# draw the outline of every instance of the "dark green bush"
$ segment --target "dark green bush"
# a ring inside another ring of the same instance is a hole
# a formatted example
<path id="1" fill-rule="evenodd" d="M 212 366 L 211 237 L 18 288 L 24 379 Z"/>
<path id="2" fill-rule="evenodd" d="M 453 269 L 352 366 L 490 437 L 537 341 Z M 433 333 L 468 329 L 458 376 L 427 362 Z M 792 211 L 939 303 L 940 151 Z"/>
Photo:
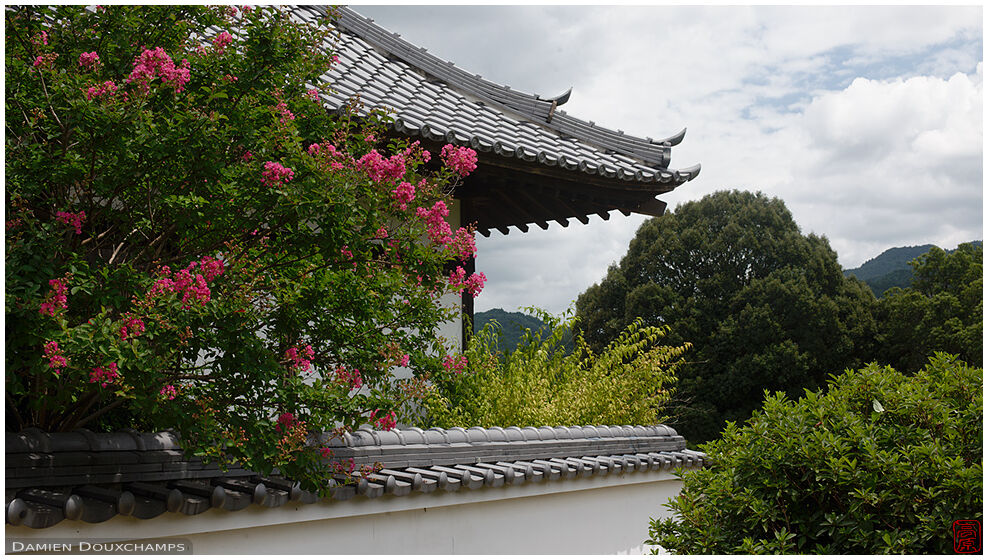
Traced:
<path id="1" fill-rule="evenodd" d="M 762 407 L 742 428 L 730 423 L 720 439 L 701 447 L 714 460 L 711 468 L 684 474 L 684 492 L 668 504 L 677 514 L 673 519 L 652 520 L 649 543 L 675 553 L 751 554 L 822 553 L 834 554 L 952 553 L 952 521 L 982 518 L 983 424 L 982 371 L 945 354 L 937 354 L 922 371 L 912 376 L 874 365 L 833 378 L 826 391 L 808 392 L 796 402 L 780 394 L 768 395 Z"/>

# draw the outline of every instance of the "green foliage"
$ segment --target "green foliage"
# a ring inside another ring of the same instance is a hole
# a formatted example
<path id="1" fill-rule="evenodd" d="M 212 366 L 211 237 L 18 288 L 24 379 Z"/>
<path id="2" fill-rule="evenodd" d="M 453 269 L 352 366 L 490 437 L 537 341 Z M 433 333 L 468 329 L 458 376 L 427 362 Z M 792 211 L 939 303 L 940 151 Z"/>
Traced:
<path id="1" fill-rule="evenodd" d="M 676 517 L 652 521 L 648 543 L 680 554 L 947 554 L 952 552 L 951 523 L 957 519 L 982 519 L 983 502 L 983 445 L 982 370 L 970 367 L 950 356 L 938 354 L 925 369 L 912 376 L 874 365 L 833 378 L 826 391 L 810 392 L 795 402 L 781 394 L 767 395 L 763 406 L 742 428 L 730 423 L 721 439 L 702 447 L 714 464 L 709 468 L 684 474 L 684 492 L 669 503 Z"/>
<path id="2" fill-rule="evenodd" d="M 494 426 L 626 424 L 654 424 L 660 421 L 663 407 L 669 400 L 681 356 L 689 347 L 689 343 L 674 347 L 657 345 L 668 329 L 644 326 L 636 320 L 600 353 L 595 353 L 579 335 L 575 339 L 575 351 L 569 353 L 563 344 L 572 331 L 573 317 L 557 318 L 539 310 L 529 310 L 548 326 L 544 331 L 526 330 L 519 348 L 504 356 L 498 353 L 498 328 L 491 322 L 472 338 L 465 353 L 466 365 L 461 372 L 451 360 L 452 367 L 434 379 L 433 390 L 425 400 L 427 423 L 439 426 Z"/>
<path id="3" fill-rule="evenodd" d="M 474 317 L 474 333 L 478 333 L 490 323 L 497 323 L 492 327 L 498 330 L 497 345 L 497 350 L 502 353 L 509 353 L 514 351 L 519 345 L 526 330 L 537 332 L 547 327 L 541 320 L 534 316 L 518 312 L 508 312 L 498 308 L 476 313 Z M 564 336 L 563 343 L 569 352 L 573 350 L 572 333 Z"/>
<path id="4" fill-rule="evenodd" d="M 926 356 L 935 351 L 949 352 L 970 363 L 981 363 L 983 358 L 983 249 L 980 244 L 966 243 L 949 253 L 935 247 L 912 262 L 915 279 L 910 287 L 905 289 L 895 288 L 886 293 L 879 306 L 879 319 L 882 327 L 879 360 L 904 370 L 914 370 L 921 366 Z"/>
<path id="5" fill-rule="evenodd" d="M 799 395 L 804 387 L 820 386 L 829 372 L 862 365 L 874 336 L 874 297 L 861 281 L 845 278 L 826 239 L 813 235 L 802 235 L 782 201 L 746 191 L 717 192 L 698 201 L 684 203 L 673 213 L 644 222 L 619 265 L 611 267 L 603 281 L 587 290 L 577 301 L 578 324 L 594 349 L 602 347 L 639 315 L 646 325 L 671 327 L 670 343 L 692 342 L 696 349 L 679 373 L 678 399 L 689 404 L 676 412 L 672 425 L 692 443 L 716 438 L 727 420 L 742 421 L 760 404 L 764 389 Z"/>
<path id="6" fill-rule="evenodd" d="M 277 467 L 283 474 L 314 484 L 326 481 L 320 450 L 306 445 L 307 432 L 357 424 L 400 408 L 410 389 L 393 382 L 388 371 L 409 357 L 416 373 L 439 369 L 437 327 L 454 314 L 435 305 L 437 293 L 450 288 L 444 265 L 464 254 L 464 237 L 458 247 L 434 236 L 445 195 L 458 175 L 443 166 L 432 177 L 419 172 L 427 155 L 415 144 L 382 140 L 383 118 L 329 114 L 318 100 L 319 78 L 334 61 L 322 45 L 335 31 L 329 26 L 298 23 L 283 9 L 179 6 L 20 6 L 6 10 L 6 377 L 8 430 L 32 426 L 51 431 L 93 428 L 179 429 L 186 450 L 267 473 Z M 414 186 L 415 200 L 398 205 L 396 189 L 404 180 Z M 207 40 L 216 29 L 232 34 Z"/>

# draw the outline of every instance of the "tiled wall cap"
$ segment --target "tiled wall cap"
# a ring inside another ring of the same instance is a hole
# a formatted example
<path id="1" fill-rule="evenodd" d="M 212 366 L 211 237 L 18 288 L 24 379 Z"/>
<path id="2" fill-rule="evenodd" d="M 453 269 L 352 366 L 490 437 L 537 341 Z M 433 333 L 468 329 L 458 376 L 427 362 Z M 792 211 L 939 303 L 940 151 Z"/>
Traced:
<path id="1" fill-rule="evenodd" d="M 471 441 L 468 431 L 460 427 L 452 427 L 445 431 L 448 438 L 448 442 L 451 444 L 465 444 Z"/>
<path id="2" fill-rule="evenodd" d="M 556 426 L 558 427 L 552 428 L 556 436 L 556 439 L 573 439 L 569 429 L 564 426 Z"/>
<path id="3" fill-rule="evenodd" d="M 426 442 L 429 444 L 434 444 L 449 443 L 449 439 L 444 429 L 436 427 L 425 430 L 424 434 L 426 438 Z"/>
<path id="4" fill-rule="evenodd" d="M 361 428 L 350 433 L 349 435 L 352 442 L 351 446 L 356 447 L 361 447 L 374 445 L 378 444 L 372 430 Z"/>
<path id="5" fill-rule="evenodd" d="M 526 441 L 538 441 L 542 440 L 542 436 L 540 430 L 537 428 L 528 426 L 521 429 Z"/>
<path id="6" fill-rule="evenodd" d="M 400 437 L 400 430 L 391 430 L 389 431 L 373 431 L 377 445 L 398 445 L 402 444 Z"/>
<path id="7" fill-rule="evenodd" d="M 549 441 L 553 440 L 558 439 L 556 434 L 552 427 L 548 426 L 542 426 L 537 428 L 540 435 L 540 439 L 543 441 Z"/>
<path id="8" fill-rule="evenodd" d="M 504 429 L 508 442 L 527 441 L 524 433 L 519 427 L 515 426 L 511 426 Z"/>
<path id="9" fill-rule="evenodd" d="M 81 434 L 75 433 L 51 433 L 48 440 L 50 447 L 50 451 L 57 452 L 89 451 L 89 444 L 85 437 Z"/>
<path id="10" fill-rule="evenodd" d="M 505 442 L 509 441 L 508 437 L 503 428 L 494 426 L 488 429 L 487 433 L 490 442 Z"/>
<path id="11" fill-rule="evenodd" d="M 466 431 L 469 437 L 469 441 L 472 443 L 476 443 L 487 442 L 491 441 L 487 430 L 479 426 L 475 426 L 470 428 Z"/>
<path id="12" fill-rule="evenodd" d="M 402 430 L 403 439 L 406 445 L 419 445 L 425 443 L 425 438 L 422 429 L 415 427 L 410 427 Z"/>

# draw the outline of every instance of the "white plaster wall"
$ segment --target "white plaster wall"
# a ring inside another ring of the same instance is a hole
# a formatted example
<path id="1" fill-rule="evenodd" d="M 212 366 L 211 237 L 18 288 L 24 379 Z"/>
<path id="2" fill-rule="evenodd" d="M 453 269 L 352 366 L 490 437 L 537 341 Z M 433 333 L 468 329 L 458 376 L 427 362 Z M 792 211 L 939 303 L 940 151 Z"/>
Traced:
<path id="1" fill-rule="evenodd" d="M 323 554 L 642 554 L 650 518 L 670 516 L 663 504 L 681 490 L 681 482 L 668 472 L 646 472 L 521 484 L 496 488 L 369 499 L 360 497 L 344 502 L 326 501 L 310 505 L 293 504 L 275 508 L 253 506 L 238 512 L 212 510 L 196 516 L 169 513 L 148 521 L 119 516 L 98 525 L 66 521 L 43 531 L 8 526 L 6 537 L 91 538 L 121 540 L 183 538 L 191 540 L 194 554 L 266 554 L 270 553 Z"/>

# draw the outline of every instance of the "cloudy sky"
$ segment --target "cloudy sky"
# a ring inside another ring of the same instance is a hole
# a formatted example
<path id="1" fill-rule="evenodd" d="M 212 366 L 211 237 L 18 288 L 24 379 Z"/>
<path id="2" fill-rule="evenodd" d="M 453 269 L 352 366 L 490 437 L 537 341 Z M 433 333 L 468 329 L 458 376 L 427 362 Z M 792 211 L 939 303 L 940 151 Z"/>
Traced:
<path id="1" fill-rule="evenodd" d="M 979 6 L 944 7 L 508 6 L 357 6 L 353 8 L 413 43 L 462 68 L 518 90 L 549 96 L 574 88 L 566 113 L 638 136 L 660 138 L 688 128 L 684 142 L 672 150 L 672 169 L 702 163 L 701 175 L 663 198 L 671 208 L 717 190 L 733 188 L 757 190 L 784 200 L 804 232 L 826 235 L 845 269 L 855 267 L 889 247 L 933 243 L 949 249 L 962 242 L 983 238 L 983 8 Z M 558 313 L 605 275 L 608 265 L 619 261 L 644 218 L 613 213 L 609 222 L 591 216 L 589 224 L 551 225 L 547 232 L 537 228 L 478 239 L 478 269 L 488 275 L 488 285 L 476 301 L 477 311 L 498 307 L 511 311 L 530 304 Z"/>

